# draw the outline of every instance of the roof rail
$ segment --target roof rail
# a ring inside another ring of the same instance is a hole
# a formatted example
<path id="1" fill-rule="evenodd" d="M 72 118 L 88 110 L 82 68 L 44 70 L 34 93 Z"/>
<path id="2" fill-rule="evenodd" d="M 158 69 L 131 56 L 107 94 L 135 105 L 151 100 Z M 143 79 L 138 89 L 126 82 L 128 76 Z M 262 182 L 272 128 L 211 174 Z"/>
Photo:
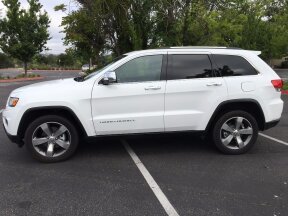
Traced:
<path id="1" fill-rule="evenodd" d="M 237 49 L 241 50 L 241 48 L 235 47 L 228 47 L 212 46 L 183 46 L 181 47 L 170 47 L 170 49 Z"/>

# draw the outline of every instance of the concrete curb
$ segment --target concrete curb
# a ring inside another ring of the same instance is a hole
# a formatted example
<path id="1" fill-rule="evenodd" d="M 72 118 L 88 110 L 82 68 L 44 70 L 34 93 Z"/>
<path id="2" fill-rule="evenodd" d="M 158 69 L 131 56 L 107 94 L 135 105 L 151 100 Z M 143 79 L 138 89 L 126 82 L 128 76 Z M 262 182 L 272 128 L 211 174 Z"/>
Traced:
<path id="1" fill-rule="evenodd" d="M 0 80 L 0 83 L 8 83 L 19 82 L 30 81 L 41 80 L 45 78 L 43 77 L 35 77 L 33 78 L 25 78 L 11 79 Z"/>
<path id="2" fill-rule="evenodd" d="M 28 72 L 81 72 L 81 70 L 38 70 L 34 69 L 36 70 L 28 70 Z"/>

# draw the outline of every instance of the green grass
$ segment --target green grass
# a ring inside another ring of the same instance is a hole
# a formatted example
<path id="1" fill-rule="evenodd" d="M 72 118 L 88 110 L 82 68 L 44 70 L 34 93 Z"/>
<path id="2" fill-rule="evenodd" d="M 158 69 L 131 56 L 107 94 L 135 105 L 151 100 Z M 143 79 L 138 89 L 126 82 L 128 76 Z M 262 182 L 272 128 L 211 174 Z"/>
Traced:
<path id="1" fill-rule="evenodd" d="M 285 82 L 284 80 L 283 90 L 288 90 L 288 80 L 286 80 Z"/>

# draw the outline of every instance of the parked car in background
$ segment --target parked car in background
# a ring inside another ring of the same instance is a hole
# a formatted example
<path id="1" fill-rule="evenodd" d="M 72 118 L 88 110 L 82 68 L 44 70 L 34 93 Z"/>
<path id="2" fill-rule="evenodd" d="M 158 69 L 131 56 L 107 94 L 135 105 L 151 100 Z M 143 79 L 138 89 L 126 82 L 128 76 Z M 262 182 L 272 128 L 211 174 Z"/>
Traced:
<path id="1" fill-rule="evenodd" d="M 89 69 L 89 64 L 84 64 L 82 67 L 82 72 L 88 71 Z"/>
<path id="2" fill-rule="evenodd" d="M 4 127 L 10 139 L 21 146 L 25 144 L 34 158 L 44 162 L 54 162 L 67 159 L 74 153 L 79 143 L 80 138 L 90 138 L 117 135 L 180 132 L 198 132 L 211 138 L 220 151 L 226 154 L 243 154 L 252 148 L 257 140 L 259 130 L 263 131 L 276 125 L 280 120 L 283 109 L 283 102 L 281 98 L 281 89 L 284 83 L 275 72 L 258 55 L 262 52 L 230 48 L 204 47 L 176 47 L 169 49 L 157 49 L 131 52 L 120 57 L 107 66 L 84 77 L 39 83 L 20 88 L 13 91 L 9 97 L 3 116 Z"/>
<path id="3" fill-rule="evenodd" d="M 89 64 L 84 64 L 82 67 L 82 72 L 85 72 L 89 70 Z M 91 65 L 90 68 L 90 70 L 92 70 L 96 69 L 97 66 L 95 65 Z"/>

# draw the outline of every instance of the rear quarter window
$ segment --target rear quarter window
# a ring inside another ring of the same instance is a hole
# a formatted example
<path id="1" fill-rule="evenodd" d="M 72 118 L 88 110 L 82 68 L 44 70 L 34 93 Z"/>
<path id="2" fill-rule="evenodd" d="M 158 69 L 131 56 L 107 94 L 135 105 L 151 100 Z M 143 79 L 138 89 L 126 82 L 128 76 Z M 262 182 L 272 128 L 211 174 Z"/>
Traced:
<path id="1" fill-rule="evenodd" d="M 240 76 L 253 75 L 257 75 L 258 73 L 256 69 L 245 59 L 243 57 L 230 55 L 213 55 L 216 65 L 216 69 L 218 73 L 222 76 Z"/>

